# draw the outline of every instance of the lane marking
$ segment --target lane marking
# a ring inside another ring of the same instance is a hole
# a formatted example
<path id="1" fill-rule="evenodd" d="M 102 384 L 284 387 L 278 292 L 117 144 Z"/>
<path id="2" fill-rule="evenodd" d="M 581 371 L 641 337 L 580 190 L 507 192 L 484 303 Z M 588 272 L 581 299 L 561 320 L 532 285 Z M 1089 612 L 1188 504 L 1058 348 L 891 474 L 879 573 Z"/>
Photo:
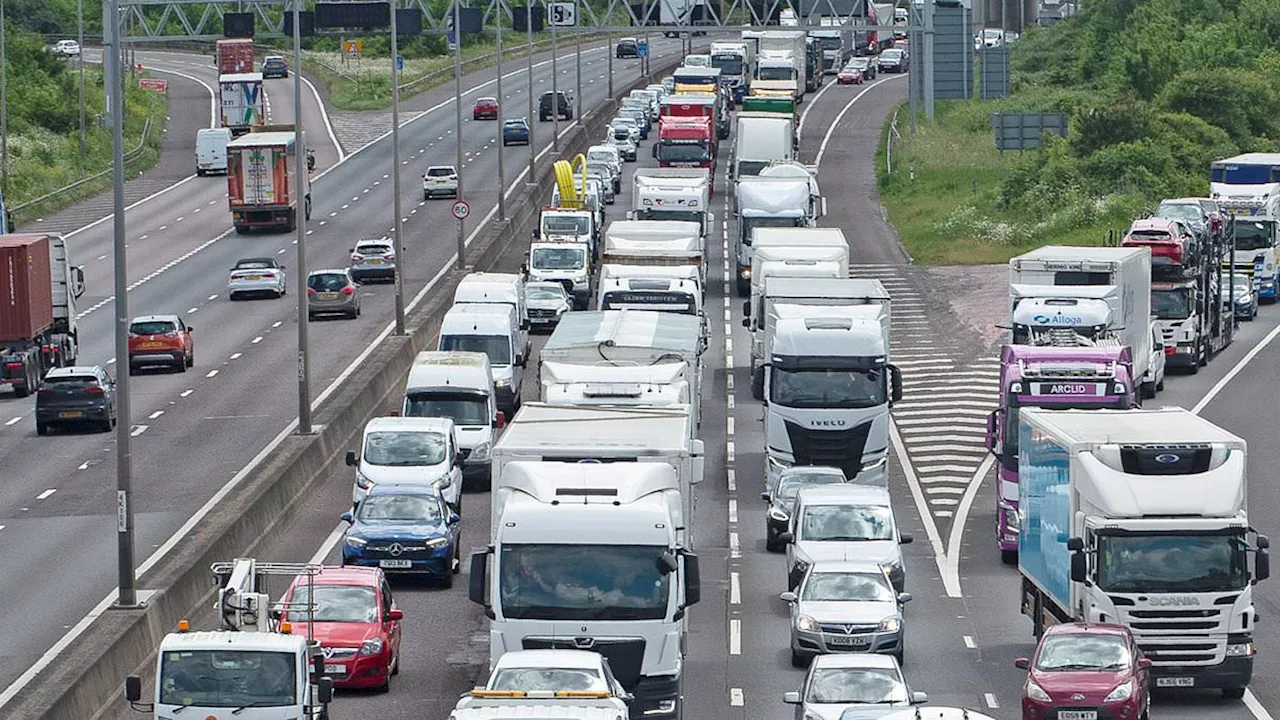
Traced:
<path id="1" fill-rule="evenodd" d="M 206 374 L 205 378 L 211 378 L 216 376 L 219 372 L 219 370 L 215 369 L 210 371 Z"/>
<path id="2" fill-rule="evenodd" d="M 1263 338 L 1221 378 L 1191 410 L 1193 414 L 1199 415 L 1202 411 L 1226 386 L 1234 378 L 1280 333 L 1280 325 L 1277 325 Z"/>
<path id="3" fill-rule="evenodd" d="M 42 500 L 46 499 L 58 491 L 56 488 L 49 488 L 37 495 L 37 500 Z"/>
<path id="4" fill-rule="evenodd" d="M 130 434 L 131 437 L 135 437 L 139 436 L 145 432 L 150 427 L 146 425 L 136 425 L 132 430 Z"/>
<path id="5" fill-rule="evenodd" d="M 887 82 L 909 77 L 908 73 L 879 80 L 869 85 L 848 101 L 827 129 L 822 141 L 814 163 L 815 166 L 820 166 L 829 142 L 835 130 L 839 125 L 845 115 L 853 106 L 860 99 L 873 89 Z"/>
<path id="6" fill-rule="evenodd" d="M 263 336 L 258 336 L 251 340 L 251 344 L 256 344 L 260 343 L 263 339 Z"/>
<path id="7" fill-rule="evenodd" d="M 740 574 L 737 570 L 730 573 L 730 596 L 729 601 L 731 605 L 736 605 L 741 604 Z"/>
<path id="8" fill-rule="evenodd" d="M 743 690 L 736 687 L 729 690 L 730 696 L 730 706 L 737 707 L 745 706 Z M 0 529 L 4 528 L 0 525 Z"/>
<path id="9" fill-rule="evenodd" d="M 241 357 L 243 353 L 237 352 L 235 353 L 234 353 L 229 356 L 229 360 L 235 360 Z"/>
<path id="10" fill-rule="evenodd" d="M 16 416 L 11 419 L 4 424 L 7 426 L 11 426 L 18 423 L 23 419 L 22 416 Z"/>
<path id="11" fill-rule="evenodd" d="M 984 699 L 989 709 L 998 709 L 999 705 L 996 699 L 994 694 L 988 692 L 984 694 Z"/>
<path id="12" fill-rule="evenodd" d="M 976 649 L 976 644 L 973 638 L 968 635 L 964 635 L 963 640 L 966 648 L 971 649 Z"/>
<path id="13" fill-rule="evenodd" d="M 729 499 L 728 504 L 728 519 L 729 523 L 738 523 L 738 507 L 736 499 Z"/>
<path id="14" fill-rule="evenodd" d="M 734 656 L 741 655 L 741 619 L 730 619 L 729 630 L 729 654 Z"/>
<path id="15" fill-rule="evenodd" d="M 180 397 L 185 398 L 192 394 L 194 392 L 192 389 L 188 389 L 180 393 Z"/>

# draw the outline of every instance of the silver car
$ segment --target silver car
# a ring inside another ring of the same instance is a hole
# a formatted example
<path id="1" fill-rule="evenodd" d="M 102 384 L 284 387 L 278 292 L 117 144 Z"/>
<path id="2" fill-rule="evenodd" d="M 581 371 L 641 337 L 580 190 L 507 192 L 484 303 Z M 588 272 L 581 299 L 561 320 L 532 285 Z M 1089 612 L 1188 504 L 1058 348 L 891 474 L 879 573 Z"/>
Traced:
<path id="1" fill-rule="evenodd" d="M 926 693 L 910 691 L 900 666 L 894 658 L 886 655 L 863 654 L 859 655 L 827 655 L 818 657 L 811 666 L 798 692 L 784 692 L 783 701 L 795 706 L 795 720 L 872 720 L 929 701 Z"/>
<path id="2" fill-rule="evenodd" d="M 787 588 L 796 588 L 809 568 L 821 561 L 852 560 L 874 562 L 886 570 L 896 591 L 903 592 L 905 583 L 905 567 L 900 546 L 912 542 L 912 535 L 899 532 L 887 488 L 852 484 L 844 484 L 802 488 L 792 509 L 788 530 L 778 538 L 786 544 L 787 564 Z"/>
<path id="3" fill-rule="evenodd" d="M 364 282 L 370 279 L 380 279 L 394 281 L 397 268 L 395 250 L 390 239 L 385 237 L 380 239 L 370 239 L 358 240 L 351 251 L 349 272 L 356 282 Z"/>
<path id="4" fill-rule="evenodd" d="M 613 183 L 612 172 L 603 164 L 588 163 L 587 170 L 587 175 L 588 179 L 597 181 L 600 185 L 601 194 L 603 199 L 606 204 L 614 204 L 616 199 L 616 194 Z"/>
<path id="5" fill-rule="evenodd" d="M 245 258 L 238 261 L 230 270 L 228 285 L 228 294 L 230 301 L 258 295 L 265 295 L 275 298 L 284 297 L 287 289 L 287 280 L 284 266 L 280 265 L 275 258 L 264 257 L 262 258 Z"/>
<path id="6" fill-rule="evenodd" d="M 309 274 L 307 282 L 307 307 L 309 320 L 321 314 L 342 314 L 352 320 L 360 316 L 360 302 L 357 282 L 352 277 L 347 269 L 326 269 L 313 271 Z"/>
<path id="7" fill-rule="evenodd" d="M 791 623 L 791 661 L 793 666 L 805 667 L 815 655 L 831 653 L 863 652 L 892 654 L 902 664 L 904 649 L 904 624 L 902 605 L 911 599 L 910 593 L 896 593 L 885 570 L 878 563 L 834 561 L 812 564 L 796 591 L 783 592 L 779 597 L 790 605 Z"/>
<path id="8" fill-rule="evenodd" d="M 529 318 L 533 328 L 543 327 L 550 328 L 555 327 L 564 315 L 572 309 L 572 301 L 561 282 L 530 282 L 525 285 L 525 295 Z"/>

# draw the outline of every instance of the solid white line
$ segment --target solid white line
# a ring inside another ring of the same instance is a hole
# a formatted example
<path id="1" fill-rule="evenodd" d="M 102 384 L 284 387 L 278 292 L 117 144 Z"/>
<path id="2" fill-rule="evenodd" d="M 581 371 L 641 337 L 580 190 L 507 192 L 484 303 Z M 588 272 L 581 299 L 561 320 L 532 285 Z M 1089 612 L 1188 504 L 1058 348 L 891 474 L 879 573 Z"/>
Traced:
<path id="1" fill-rule="evenodd" d="M 741 619 L 731 619 L 729 626 L 729 655 L 741 655 Z"/>
<path id="2" fill-rule="evenodd" d="M 958 576 L 953 578 L 948 571 L 946 553 L 941 538 L 918 479 L 909 461 L 906 449 L 898 432 L 896 423 L 891 417 L 889 425 L 890 438 L 916 505 L 918 513 L 925 528 L 926 534 L 934 551 L 934 558 L 946 591 L 949 597 L 961 597 L 958 580 Z"/>
<path id="3" fill-rule="evenodd" d="M 58 491 L 55 487 L 50 489 L 47 489 L 38 495 L 36 499 L 38 500 L 42 500 L 46 499 Z"/>
<path id="4" fill-rule="evenodd" d="M 729 499 L 728 504 L 728 523 L 738 523 L 738 507 L 736 499 Z"/>
<path id="5" fill-rule="evenodd" d="M 733 570 L 730 574 L 730 604 L 736 605 L 741 603 L 740 573 Z"/>
<path id="6" fill-rule="evenodd" d="M 852 108 L 855 103 L 871 90 L 886 82 L 909 76 L 905 74 L 883 79 L 869 85 L 851 99 L 847 103 L 828 128 L 821 143 L 814 165 L 820 166 L 828 144 L 832 136 L 834 131 L 838 126 L 846 113 Z"/>
<path id="7" fill-rule="evenodd" d="M 993 693 L 989 693 L 984 693 L 984 699 L 989 709 L 998 709 L 999 705 Z"/>
<path id="8" fill-rule="evenodd" d="M 1243 701 L 1247 708 L 1257 720 L 1273 720 L 1272 716 L 1269 712 L 1260 702 L 1250 689 L 1246 688 Z"/>
<path id="9" fill-rule="evenodd" d="M 344 522 L 340 522 L 324 541 L 321 546 L 308 562 L 311 564 L 323 564 L 332 549 L 342 538 L 348 525 Z"/>
<path id="10" fill-rule="evenodd" d="M 320 110 L 321 115 L 330 141 L 338 155 L 339 162 L 342 162 L 346 156 L 343 149 L 339 143 L 333 130 L 328 111 L 323 103 L 315 86 L 304 76 L 299 74 L 302 81 L 308 88 L 311 92 L 312 96 Z"/>
<path id="11" fill-rule="evenodd" d="M 796 128 L 796 133 L 798 137 L 802 135 L 802 130 L 806 119 L 810 111 L 826 91 L 832 87 L 836 86 L 835 82 L 828 84 L 824 84 L 824 86 L 818 93 L 808 100 L 805 109 L 802 113 Z"/>
<path id="12" fill-rule="evenodd" d="M 1200 414 L 1203 410 L 1222 390 L 1233 379 L 1280 333 L 1280 324 L 1274 328 L 1262 339 L 1221 378 L 1191 410 L 1193 414 Z"/>

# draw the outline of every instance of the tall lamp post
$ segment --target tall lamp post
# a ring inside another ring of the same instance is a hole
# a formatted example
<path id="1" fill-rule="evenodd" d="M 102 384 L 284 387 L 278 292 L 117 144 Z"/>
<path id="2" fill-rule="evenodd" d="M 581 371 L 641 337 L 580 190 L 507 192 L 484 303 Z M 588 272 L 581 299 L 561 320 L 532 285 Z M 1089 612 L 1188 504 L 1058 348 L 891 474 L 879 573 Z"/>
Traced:
<path id="1" fill-rule="evenodd" d="M 307 435 L 313 433 L 310 392 L 309 339 L 309 319 L 307 301 L 306 210 L 311 201 L 300 198 L 295 219 L 298 268 L 296 274 L 298 286 L 296 294 L 297 307 L 298 381 L 298 434 Z M 293 73 L 295 162 L 294 187 L 300 191 L 307 187 L 307 175 L 305 137 L 303 132 L 301 78 L 302 70 L 300 8 L 302 0 L 293 0 L 292 14 L 293 26 Z"/>
<path id="2" fill-rule="evenodd" d="M 530 184 L 535 183 L 536 147 L 532 141 L 533 131 L 535 124 L 535 104 L 533 80 L 534 53 L 533 42 L 533 31 L 535 0 L 526 0 L 527 63 L 528 101 L 528 122 L 530 126 L 529 158 L 528 173 L 526 182 Z"/>
<path id="3" fill-rule="evenodd" d="M 79 82 L 79 152 L 82 160 L 86 154 L 86 122 L 85 89 L 84 42 L 83 0 L 77 0 L 78 36 L 79 53 L 77 59 Z"/>
<path id="4" fill-rule="evenodd" d="M 503 25 L 506 18 L 506 12 L 503 0 L 498 0 L 497 7 L 497 23 L 496 44 L 497 54 L 496 89 L 499 108 L 497 122 L 497 129 L 499 145 L 497 158 L 498 182 L 498 192 L 497 203 L 500 221 L 505 221 L 507 217 L 505 202 L 505 178 L 503 130 L 505 111 L 505 105 L 502 85 L 503 79 Z"/>
<path id="5" fill-rule="evenodd" d="M 453 20 L 455 79 L 455 105 L 456 167 L 458 172 L 457 197 L 462 200 L 464 192 L 464 184 L 462 170 L 463 161 L 462 138 L 462 95 L 461 72 L 461 35 L 460 14 L 461 0 L 453 0 Z M 465 253 L 465 219 L 457 219 L 457 269 L 466 268 Z"/>
<path id="6" fill-rule="evenodd" d="M 401 197 L 401 157 L 399 139 L 399 84 L 401 59 L 398 52 L 397 6 L 393 2 L 390 17 L 392 68 L 392 118 L 393 178 L 394 246 L 397 264 L 394 276 L 395 334 L 400 335 L 406 334 L 405 308 L 403 290 L 403 270 L 406 266 L 404 258 L 402 198 Z"/>

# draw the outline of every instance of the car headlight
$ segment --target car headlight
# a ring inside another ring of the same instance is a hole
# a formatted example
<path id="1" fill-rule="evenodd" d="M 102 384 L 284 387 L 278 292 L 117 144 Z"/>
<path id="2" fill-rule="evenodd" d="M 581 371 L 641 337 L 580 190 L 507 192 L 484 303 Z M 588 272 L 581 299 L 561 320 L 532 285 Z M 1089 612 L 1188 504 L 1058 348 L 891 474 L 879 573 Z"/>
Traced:
<path id="1" fill-rule="evenodd" d="M 878 631 L 886 633 L 893 633 L 898 632 L 901 628 L 901 620 L 897 617 L 891 617 L 884 620 L 879 624 Z"/>
<path id="2" fill-rule="evenodd" d="M 1227 644 L 1225 656 L 1229 657 L 1248 657 L 1255 654 L 1255 645 L 1251 642 L 1235 644 Z"/>
<path id="3" fill-rule="evenodd" d="M 796 626 L 797 630 L 805 632 L 817 632 L 820 630 L 820 626 L 814 618 L 806 615 L 798 615 L 796 622 Z"/>
<path id="4" fill-rule="evenodd" d="M 805 711 L 803 718 L 803 720 L 823 720 L 823 718 L 818 714 L 811 711 Z"/>
<path id="5" fill-rule="evenodd" d="M 789 522 L 789 514 L 772 506 L 768 511 L 768 518 L 782 522 Z"/>
<path id="6" fill-rule="evenodd" d="M 362 489 L 367 491 L 373 488 L 375 484 L 372 480 L 357 471 L 355 481 L 356 485 Z"/>
<path id="7" fill-rule="evenodd" d="M 1038 685 L 1029 679 L 1026 684 L 1026 694 L 1030 699 L 1042 702 L 1051 702 L 1051 696 Z"/>
<path id="8" fill-rule="evenodd" d="M 802 573 L 807 571 L 811 565 L 811 563 L 798 557 L 795 560 L 795 570 Z"/>
<path id="9" fill-rule="evenodd" d="M 468 456 L 468 460 L 485 460 L 489 458 L 490 446 L 490 442 L 481 442 L 474 447 Z"/>
<path id="10" fill-rule="evenodd" d="M 897 562 L 891 562 L 887 563 L 881 563 L 880 567 L 883 571 L 892 576 L 893 575 L 901 572 L 902 568 L 901 564 Z"/>
<path id="11" fill-rule="evenodd" d="M 362 644 L 358 654 L 361 656 L 367 656 L 376 655 L 382 652 L 384 646 L 383 641 L 379 636 L 365 641 Z"/>
<path id="12" fill-rule="evenodd" d="M 348 535 L 345 540 L 346 544 L 350 547 L 358 549 L 366 546 L 368 541 L 357 536 Z"/>
<path id="13" fill-rule="evenodd" d="M 1131 680 L 1118 686 L 1114 689 L 1104 698 L 1104 702 L 1116 702 L 1126 700 L 1132 695 L 1133 689 L 1133 684 Z"/>
<path id="14" fill-rule="evenodd" d="M 445 546 L 449 543 L 449 539 L 446 537 L 438 537 L 427 540 L 425 544 L 428 549 L 437 549 Z"/>

